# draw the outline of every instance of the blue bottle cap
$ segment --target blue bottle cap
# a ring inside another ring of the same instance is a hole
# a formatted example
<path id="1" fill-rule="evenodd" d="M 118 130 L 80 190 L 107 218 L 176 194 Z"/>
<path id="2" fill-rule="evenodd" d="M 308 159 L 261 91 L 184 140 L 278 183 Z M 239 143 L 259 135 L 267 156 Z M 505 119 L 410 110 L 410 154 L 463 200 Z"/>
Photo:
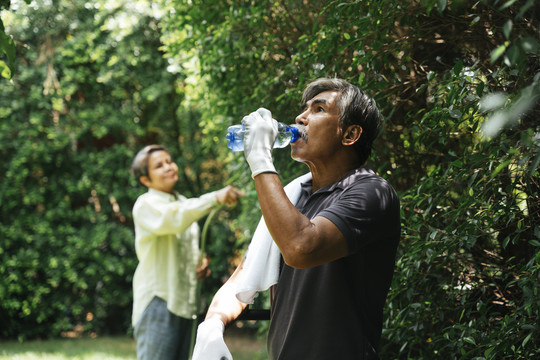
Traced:
<path id="1" fill-rule="evenodd" d="M 289 126 L 287 129 L 287 131 L 291 133 L 291 138 L 290 142 L 292 143 L 299 139 L 300 135 L 298 128 L 297 128 L 294 126 Z"/>

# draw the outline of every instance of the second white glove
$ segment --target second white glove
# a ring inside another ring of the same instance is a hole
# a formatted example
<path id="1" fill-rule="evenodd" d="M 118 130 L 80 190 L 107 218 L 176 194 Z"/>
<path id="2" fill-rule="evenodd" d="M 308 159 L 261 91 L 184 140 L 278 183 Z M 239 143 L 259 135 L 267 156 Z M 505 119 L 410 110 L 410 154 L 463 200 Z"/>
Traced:
<path id="1" fill-rule="evenodd" d="M 224 341 L 223 335 L 224 329 L 224 323 L 218 319 L 210 319 L 202 322 L 198 327 L 196 341 L 193 352 L 192 360 L 233 360 L 232 356 Z"/>
<path id="2" fill-rule="evenodd" d="M 277 173 L 273 163 L 272 154 L 272 148 L 278 134 L 278 124 L 276 120 L 272 119 L 271 111 L 261 108 L 256 111 L 243 118 L 242 123 L 245 127 L 244 142 L 244 154 L 252 172 L 252 177 L 264 172 L 270 172 Z"/>

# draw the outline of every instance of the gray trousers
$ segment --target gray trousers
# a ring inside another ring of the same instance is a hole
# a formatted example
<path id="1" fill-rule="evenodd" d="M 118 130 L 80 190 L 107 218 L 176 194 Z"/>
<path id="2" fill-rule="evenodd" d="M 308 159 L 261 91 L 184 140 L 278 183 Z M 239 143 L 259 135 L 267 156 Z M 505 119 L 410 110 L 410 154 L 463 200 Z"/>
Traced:
<path id="1" fill-rule="evenodd" d="M 134 330 L 134 335 L 136 342 L 138 360 L 189 360 L 191 337 L 193 324 L 193 320 L 180 317 L 173 314 L 168 311 L 166 302 L 162 299 L 155 297 L 150 303 L 143 313 Z"/>

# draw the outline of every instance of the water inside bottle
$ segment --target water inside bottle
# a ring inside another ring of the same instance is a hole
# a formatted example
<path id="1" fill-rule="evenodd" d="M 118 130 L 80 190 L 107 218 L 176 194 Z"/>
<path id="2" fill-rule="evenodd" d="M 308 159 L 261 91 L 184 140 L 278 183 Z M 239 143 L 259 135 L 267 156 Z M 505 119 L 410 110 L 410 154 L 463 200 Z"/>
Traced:
<path id="1" fill-rule="evenodd" d="M 300 131 L 296 125 L 287 125 L 282 123 L 278 123 L 278 134 L 276 140 L 274 144 L 274 148 L 281 148 L 286 147 L 289 143 L 294 142 L 301 136 Z M 227 146 L 234 151 L 244 151 L 244 126 L 240 124 L 229 127 L 226 136 L 228 142 Z"/>

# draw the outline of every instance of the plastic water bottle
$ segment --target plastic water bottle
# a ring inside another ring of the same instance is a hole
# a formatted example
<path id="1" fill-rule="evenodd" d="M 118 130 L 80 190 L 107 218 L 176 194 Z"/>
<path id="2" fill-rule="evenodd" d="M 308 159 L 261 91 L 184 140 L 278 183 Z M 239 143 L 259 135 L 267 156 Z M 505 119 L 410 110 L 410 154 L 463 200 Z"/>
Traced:
<path id="1" fill-rule="evenodd" d="M 295 142 L 300 136 L 298 128 L 294 126 L 285 124 L 278 122 L 278 135 L 274 144 L 274 148 L 282 148 L 286 147 L 290 143 Z M 244 151 L 244 137 L 245 129 L 243 123 L 238 125 L 229 126 L 226 138 L 228 141 L 228 147 L 233 151 Z"/>

